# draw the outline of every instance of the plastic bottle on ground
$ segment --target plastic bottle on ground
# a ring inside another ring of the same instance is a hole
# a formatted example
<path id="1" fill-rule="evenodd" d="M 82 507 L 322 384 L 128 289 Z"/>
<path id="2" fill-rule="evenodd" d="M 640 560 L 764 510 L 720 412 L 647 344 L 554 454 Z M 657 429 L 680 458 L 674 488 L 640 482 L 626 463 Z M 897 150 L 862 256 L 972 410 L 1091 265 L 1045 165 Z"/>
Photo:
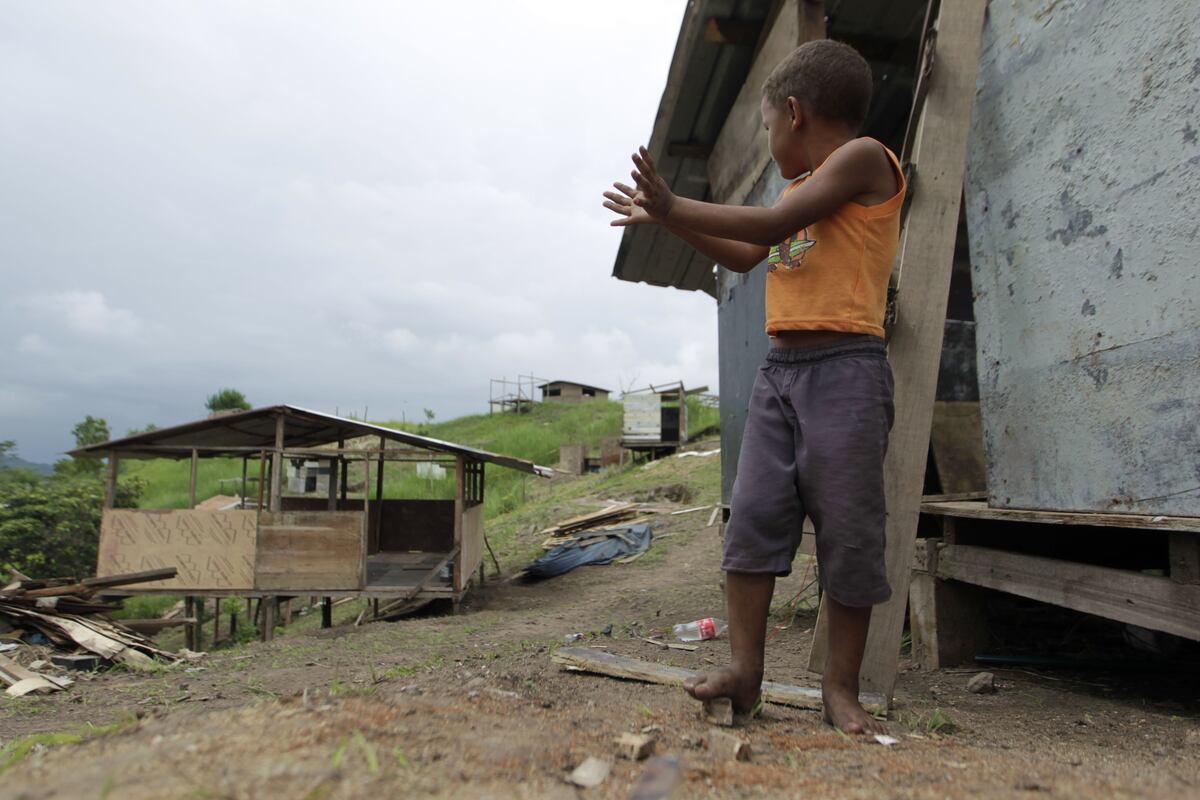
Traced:
<path id="1" fill-rule="evenodd" d="M 673 627 L 673 634 L 681 641 L 687 642 L 714 639 L 724 634 L 727 629 L 727 623 L 721 619 L 711 618 L 706 618 L 687 623 L 678 624 Z"/>

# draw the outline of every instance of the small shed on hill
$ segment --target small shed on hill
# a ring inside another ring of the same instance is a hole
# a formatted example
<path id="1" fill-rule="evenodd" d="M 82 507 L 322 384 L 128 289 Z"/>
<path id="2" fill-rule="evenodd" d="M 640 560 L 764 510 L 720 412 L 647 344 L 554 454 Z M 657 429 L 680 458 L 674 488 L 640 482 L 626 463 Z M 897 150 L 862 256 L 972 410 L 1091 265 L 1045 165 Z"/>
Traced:
<path id="1" fill-rule="evenodd" d="M 484 553 L 483 509 L 485 465 L 490 464 L 532 474 L 549 475 L 551 470 L 523 460 L 393 429 L 280 404 L 199 421 L 76 449 L 72 457 L 108 458 L 108 490 L 102 518 L 97 576 L 172 566 L 179 568 L 177 578 L 138 586 L 129 592 L 182 594 L 192 597 L 270 597 L 304 595 L 403 599 L 446 598 L 457 604 L 481 567 Z M 125 459 L 190 459 L 189 509 L 113 509 L 119 467 Z M 232 510 L 208 510 L 195 507 L 199 460 L 220 457 L 242 459 L 241 502 Z M 384 473 L 431 463 L 454 474 L 454 482 L 437 497 L 385 498 Z M 290 493 L 283 474 L 286 460 L 321 464 L 327 473 L 323 495 Z M 255 496 L 246 492 L 254 462 L 258 478 Z"/>
<path id="2" fill-rule="evenodd" d="M 541 384 L 537 387 L 542 393 L 542 402 L 554 402 L 577 403 L 595 399 L 608 399 L 609 390 L 584 384 L 569 381 L 555 380 Z"/>

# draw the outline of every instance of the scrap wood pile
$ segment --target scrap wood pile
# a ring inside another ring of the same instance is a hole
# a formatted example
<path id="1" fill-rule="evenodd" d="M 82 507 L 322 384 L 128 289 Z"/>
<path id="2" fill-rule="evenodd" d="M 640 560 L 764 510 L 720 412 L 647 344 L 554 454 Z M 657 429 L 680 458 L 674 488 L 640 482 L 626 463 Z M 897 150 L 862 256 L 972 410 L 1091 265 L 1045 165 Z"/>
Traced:
<path id="1" fill-rule="evenodd" d="M 632 502 L 621 502 L 612 504 L 599 511 L 570 518 L 545 529 L 541 533 L 548 537 L 543 543 L 543 548 L 548 550 L 583 539 L 605 536 L 609 530 L 622 528 L 647 521 L 654 516 L 670 512 L 670 508 L 651 504 Z"/>
<path id="2" fill-rule="evenodd" d="M 14 572 L 12 582 L 0 590 L 0 643 L 6 651 L 42 637 L 58 651 L 83 651 L 106 661 L 123 663 L 132 667 L 147 667 L 155 660 L 174 663 L 179 657 L 158 648 L 147 638 L 130 627 L 99 615 L 120 609 L 122 605 L 97 599 L 96 594 L 102 590 L 175 577 L 176 568 L 162 569 L 78 581 L 72 578 L 35 580 Z M 54 691 L 70 685 L 71 680 L 35 673 L 4 655 L 0 655 L 0 680 L 9 685 L 8 694 L 18 696 L 33 691 Z"/>

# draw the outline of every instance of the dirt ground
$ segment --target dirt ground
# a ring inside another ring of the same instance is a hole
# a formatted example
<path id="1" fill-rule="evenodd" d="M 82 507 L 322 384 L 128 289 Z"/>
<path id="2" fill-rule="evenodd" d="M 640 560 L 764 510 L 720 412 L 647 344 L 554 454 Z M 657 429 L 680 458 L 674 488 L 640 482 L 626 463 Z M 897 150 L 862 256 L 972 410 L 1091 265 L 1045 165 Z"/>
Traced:
<path id="1" fill-rule="evenodd" d="M 568 633 L 585 633 L 581 645 L 697 669 L 723 662 L 729 649 L 724 641 L 704 642 L 695 652 L 663 651 L 640 639 L 677 622 L 720 613 L 719 541 L 703 512 L 671 518 L 659 557 L 623 565 L 591 567 L 535 585 L 493 581 L 471 595 L 461 614 L 293 633 L 268 643 L 215 652 L 189 666 L 151 674 L 100 673 L 55 696 L 4 701 L 0 709 L 0 739 L 6 742 L 38 732 L 81 731 L 83 743 L 37 748 L 0 777 L 0 796 L 7 798 L 129 798 L 628 797 L 646 764 L 615 759 L 608 779 L 596 789 L 578 790 L 563 779 L 589 755 L 614 760 L 614 736 L 646 730 L 657 739 L 657 752 L 681 758 L 680 797 L 997 798 L 1017 797 L 1200 797 L 1200 726 L 1194 681 L 1128 680 L 1114 674 L 1078 676 L 997 670 L 999 693 L 978 696 L 965 691 L 972 670 L 924 673 L 905 660 L 889 728 L 901 742 L 893 748 L 836 733 L 823 725 L 817 712 L 774 706 L 740 733 L 752 746 L 751 762 L 717 762 L 701 742 L 708 728 L 682 690 L 566 671 L 552 663 L 549 655 Z M 768 679 L 815 686 L 818 677 L 804 671 L 815 615 L 785 613 L 784 604 L 803 588 L 807 576 L 796 574 L 780 583 L 768 655 Z M 113 729 L 89 736 L 89 725 Z"/>

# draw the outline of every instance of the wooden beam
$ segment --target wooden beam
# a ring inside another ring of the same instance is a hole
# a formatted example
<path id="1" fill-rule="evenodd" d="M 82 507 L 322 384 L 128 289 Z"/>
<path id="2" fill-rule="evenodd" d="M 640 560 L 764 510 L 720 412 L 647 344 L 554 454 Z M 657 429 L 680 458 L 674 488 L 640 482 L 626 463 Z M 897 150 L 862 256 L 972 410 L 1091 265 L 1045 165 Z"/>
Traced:
<path id="1" fill-rule="evenodd" d="M 455 473 L 455 503 L 453 545 L 455 550 L 458 554 L 455 559 L 453 567 L 453 585 L 456 592 L 462 591 L 469 576 L 463 576 L 463 563 L 462 552 L 465 503 L 465 472 L 466 460 L 460 455 L 456 460 Z"/>
<path id="2" fill-rule="evenodd" d="M 704 27 L 704 42 L 742 46 L 753 46 L 759 41 L 762 31 L 762 23 L 750 21 L 714 17 L 707 20 Z"/>
<path id="3" fill-rule="evenodd" d="M 110 450 L 108 454 L 108 459 L 104 508 L 111 509 L 115 507 L 119 472 L 119 457 L 115 450 Z"/>
<path id="4" fill-rule="evenodd" d="M 916 134 L 912 157 L 921 177 L 921 191 L 915 194 L 901 238 L 896 269 L 898 277 L 897 320 L 888 353 L 895 377 L 895 421 L 885 463 L 885 491 L 888 510 L 886 560 L 892 599 L 874 609 L 860 677 L 862 686 L 892 698 L 899 661 L 899 648 L 908 598 L 908 586 L 930 436 L 931 422 L 965 167 L 965 159 L 986 0 L 963 0 L 941 4 L 938 21 L 937 60 Z M 821 614 L 809 664 L 811 670 L 822 672 L 827 651 L 827 619 Z"/>
<path id="5" fill-rule="evenodd" d="M 728 204 L 741 204 L 771 161 L 760 109 L 763 83 L 772 70 L 797 47 L 807 41 L 825 38 L 823 2 L 808 0 L 784 0 L 755 57 L 749 73 L 726 119 L 708 160 L 708 174 L 713 200 Z"/>
<path id="6" fill-rule="evenodd" d="M 261 511 L 263 505 L 266 473 L 266 450 L 260 452 L 260 463 L 257 500 L 256 510 Z"/>
<path id="7" fill-rule="evenodd" d="M 947 545 L 940 549 L 937 562 L 937 576 L 997 590 L 1051 604 L 1200 641 L 1200 586 L 1179 584 L 1170 579 L 1141 573 L 966 545 Z"/>
<path id="8" fill-rule="evenodd" d="M 939 579 L 927 572 L 913 572 L 909 589 L 909 605 L 912 657 L 924 670 L 941 669 L 969 662 L 988 645 L 988 634 L 982 589 L 958 582 Z"/>
<path id="9" fill-rule="evenodd" d="M 272 457 L 269 508 L 273 513 L 281 511 L 284 442 L 285 438 L 285 428 L 286 422 L 284 414 L 280 413 L 276 416 L 275 437 L 274 449 Z"/>
<path id="10" fill-rule="evenodd" d="M 643 661 L 588 648 L 559 648 L 552 655 L 553 662 L 576 670 L 601 674 L 608 676 L 671 686 L 682 686 L 686 679 L 698 674 L 692 670 Z M 767 681 L 762 683 L 762 694 L 765 702 L 810 709 L 821 709 L 821 692 L 819 688 L 801 687 Z M 882 695 L 871 693 L 862 693 L 859 698 L 864 705 L 875 707 L 884 707 L 885 699 Z"/>
<path id="11" fill-rule="evenodd" d="M 336 456 L 329 458 L 329 471 L 327 491 L 327 508 L 330 512 L 338 510 L 338 492 L 339 468 L 340 458 Z"/>
<path id="12" fill-rule="evenodd" d="M 195 508 L 196 504 L 196 492 L 199 456 L 197 449 L 192 449 L 190 463 L 189 492 L 189 508 Z"/>

